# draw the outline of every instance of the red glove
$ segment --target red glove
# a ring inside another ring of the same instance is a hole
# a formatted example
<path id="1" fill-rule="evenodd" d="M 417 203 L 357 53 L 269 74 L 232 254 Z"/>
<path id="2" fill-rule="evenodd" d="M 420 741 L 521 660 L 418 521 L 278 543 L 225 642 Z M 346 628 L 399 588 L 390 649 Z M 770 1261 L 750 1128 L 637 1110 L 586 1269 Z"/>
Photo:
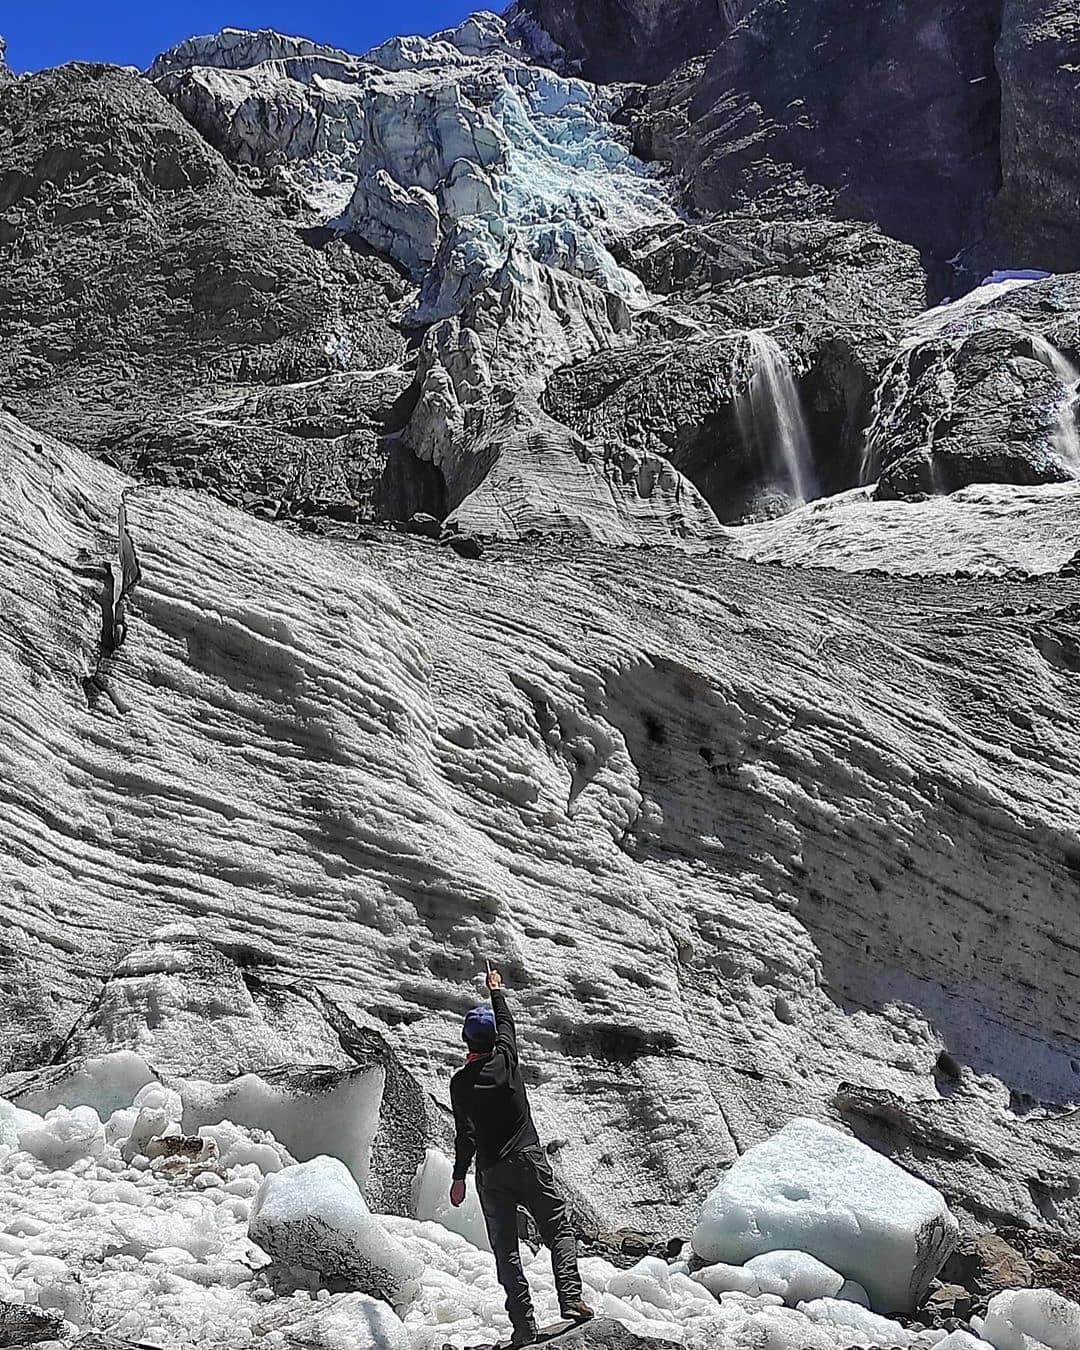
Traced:
<path id="1" fill-rule="evenodd" d="M 466 1194 L 466 1185 L 464 1180 L 454 1180 L 450 1192 L 450 1202 L 453 1207 L 459 1207 L 463 1204 Z"/>

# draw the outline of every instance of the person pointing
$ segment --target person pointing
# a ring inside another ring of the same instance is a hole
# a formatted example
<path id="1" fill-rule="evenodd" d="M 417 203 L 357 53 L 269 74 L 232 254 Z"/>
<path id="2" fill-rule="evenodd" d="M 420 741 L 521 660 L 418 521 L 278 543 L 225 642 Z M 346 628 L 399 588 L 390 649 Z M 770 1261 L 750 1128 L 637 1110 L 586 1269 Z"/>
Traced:
<path id="1" fill-rule="evenodd" d="M 463 1037 L 468 1049 L 465 1065 L 451 1079 L 450 1094 L 456 1125 L 455 1157 L 450 1202 L 455 1208 L 465 1202 L 467 1173 L 475 1156 L 478 1195 L 513 1331 L 512 1346 L 526 1346 L 538 1340 L 538 1329 L 520 1254 L 517 1210 L 521 1205 L 533 1216 L 541 1237 L 550 1250 L 555 1283 L 562 1317 L 577 1323 L 593 1318 L 593 1310 L 584 1303 L 575 1239 L 563 1200 L 537 1135 L 520 1069 L 515 1027 L 499 971 L 489 968 L 486 979 L 491 1005 L 473 1008 L 464 1018 Z"/>

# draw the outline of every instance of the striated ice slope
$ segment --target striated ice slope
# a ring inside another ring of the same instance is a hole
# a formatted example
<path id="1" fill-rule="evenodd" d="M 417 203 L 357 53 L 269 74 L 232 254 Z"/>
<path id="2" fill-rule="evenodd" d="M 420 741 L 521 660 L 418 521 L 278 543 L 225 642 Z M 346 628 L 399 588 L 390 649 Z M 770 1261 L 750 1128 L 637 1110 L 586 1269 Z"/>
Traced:
<path id="1" fill-rule="evenodd" d="M 319 547 L 185 492 L 129 487 L 114 473 L 1 415 L 0 557 L 9 604 L 0 635 L 0 809 L 7 848 L 3 878 L 6 1051 L 9 1067 L 29 1065 L 75 1021 L 121 953 L 177 917 L 246 960 L 314 980 L 356 1017 L 379 1019 L 409 1068 L 441 1096 L 460 1053 L 459 1014 L 475 1000 L 484 956 L 504 967 L 519 1014 L 539 1121 L 563 1176 L 606 1220 L 680 1227 L 728 1160 L 794 1114 L 842 1118 L 977 1213 L 1062 1223 L 1075 1219 L 1075 1121 L 1030 1107 L 1078 1097 L 1077 979 L 1070 952 L 1077 860 L 1077 580 L 931 587 L 898 579 L 778 571 L 667 550 L 600 556 L 518 545 L 471 564 L 426 544 Z M 100 645 L 104 563 L 115 557 L 116 510 L 126 487 L 127 518 L 142 568 L 122 648 L 107 656 Z"/>

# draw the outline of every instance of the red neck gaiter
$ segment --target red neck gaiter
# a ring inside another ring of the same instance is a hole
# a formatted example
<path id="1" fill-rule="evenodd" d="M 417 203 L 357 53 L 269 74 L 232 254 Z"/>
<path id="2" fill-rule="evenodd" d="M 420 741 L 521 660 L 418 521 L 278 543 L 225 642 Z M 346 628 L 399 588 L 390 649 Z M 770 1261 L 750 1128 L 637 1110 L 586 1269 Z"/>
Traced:
<path id="1" fill-rule="evenodd" d="M 485 1060 L 490 1057 L 492 1051 L 482 1052 L 469 1051 L 465 1060 L 465 1065 L 467 1066 L 475 1062 Z"/>

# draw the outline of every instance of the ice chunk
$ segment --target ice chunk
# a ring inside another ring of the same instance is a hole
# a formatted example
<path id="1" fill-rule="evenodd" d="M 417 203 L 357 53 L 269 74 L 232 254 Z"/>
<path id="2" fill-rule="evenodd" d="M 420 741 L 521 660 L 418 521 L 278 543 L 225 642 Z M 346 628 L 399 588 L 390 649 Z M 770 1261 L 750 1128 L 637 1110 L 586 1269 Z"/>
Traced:
<path id="1" fill-rule="evenodd" d="M 761 1292 L 779 1294 L 786 1304 L 793 1307 L 809 1300 L 835 1297 L 845 1282 L 844 1277 L 811 1255 L 798 1251 L 776 1250 L 755 1257 L 746 1262 L 744 1269 L 752 1274 Z"/>
<path id="2" fill-rule="evenodd" d="M 1056 1350 L 1080 1350 L 1080 1306 L 1048 1288 L 1008 1290 L 995 1296 L 990 1300 L 982 1328 L 982 1336 L 998 1350 L 1037 1350 L 1041 1345 Z"/>
<path id="3" fill-rule="evenodd" d="M 20 1147 L 53 1169 L 66 1169 L 81 1158 L 100 1158 L 106 1149 L 105 1132 L 97 1112 L 92 1107 L 78 1106 L 70 1110 L 61 1106 L 49 1111 L 43 1118 L 31 1117 L 30 1122 L 19 1128 Z"/>
<path id="4" fill-rule="evenodd" d="M 958 1329 L 950 1333 L 937 1343 L 937 1350 L 993 1350 L 989 1342 L 962 1330 Z"/>
<path id="5" fill-rule="evenodd" d="M 213 1143 L 217 1150 L 220 1166 L 226 1169 L 254 1165 L 263 1174 L 280 1171 L 295 1161 L 285 1148 L 265 1131 L 236 1125 L 230 1121 L 224 1121 L 216 1125 L 200 1127 L 198 1134 L 202 1139 Z"/>
<path id="6" fill-rule="evenodd" d="M 468 1184 L 464 1204 L 456 1208 L 450 1205 L 448 1195 L 452 1179 L 452 1164 L 449 1158 L 438 1149 L 429 1148 L 419 1170 L 413 1196 L 414 1211 L 418 1221 L 430 1220 L 463 1237 L 480 1250 L 491 1251 L 486 1226 L 475 1184 Z"/>
<path id="7" fill-rule="evenodd" d="M 249 1221 L 249 1237 L 281 1266 L 317 1273 L 327 1280 L 348 1282 L 354 1289 L 403 1305 L 415 1295 L 423 1264 L 388 1232 L 369 1210 L 350 1170 L 337 1158 L 322 1156 L 268 1176 L 260 1188 Z"/>
<path id="8" fill-rule="evenodd" d="M 870 1299 L 864 1286 L 856 1281 L 850 1279 L 845 1281 L 836 1295 L 838 1299 L 849 1301 L 866 1308 L 870 1308 Z"/>
<path id="9" fill-rule="evenodd" d="M 609 1279 L 607 1289 L 613 1296 L 626 1300 L 636 1297 L 656 1308 L 670 1309 L 674 1303 L 670 1287 L 670 1273 L 667 1264 L 659 1258 L 647 1256 L 628 1269 L 616 1271 Z"/>
<path id="10" fill-rule="evenodd" d="M 156 1081 L 156 1075 L 139 1055 L 129 1050 L 121 1050 L 83 1061 L 74 1070 L 65 1065 L 50 1071 L 43 1081 L 34 1084 L 19 1092 L 19 1104 L 29 1110 L 43 1114 L 58 1106 L 92 1106 L 102 1119 L 108 1119 L 114 1111 L 131 1106 L 137 1094 L 146 1085 Z"/>
<path id="11" fill-rule="evenodd" d="M 915 1337 L 899 1323 L 881 1316 L 852 1302 L 829 1298 L 821 1298 L 801 1304 L 800 1311 L 812 1321 L 842 1331 L 844 1345 L 908 1347 Z"/>
<path id="12" fill-rule="evenodd" d="M 361 1186 L 366 1183 L 372 1143 L 378 1127 L 385 1075 L 381 1065 L 348 1071 L 304 1065 L 273 1070 L 274 1076 L 248 1074 L 222 1085 L 193 1080 L 183 1086 L 183 1133 L 194 1134 L 204 1125 L 215 1125 L 225 1120 L 270 1131 L 292 1156 L 302 1161 L 326 1154 L 341 1158 Z"/>
<path id="13" fill-rule="evenodd" d="M 760 1253 L 782 1249 L 808 1252 L 848 1278 L 862 1282 L 874 1307 L 884 1312 L 908 1310 L 916 1304 L 956 1242 L 959 1227 L 938 1192 L 854 1138 L 809 1119 L 798 1118 L 738 1159 L 706 1200 L 692 1241 L 703 1262 L 743 1262 Z"/>
<path id="14" fill-rule="evenodd" d="M 759 1293 L 756 1277 L 747 1267 L 721 1263 L 717 1263 L 698 1270 L 690 1277 L 696 1282 L 702 1285 L 715 1296 L 730 1292 L 753 1294 Z"/>

